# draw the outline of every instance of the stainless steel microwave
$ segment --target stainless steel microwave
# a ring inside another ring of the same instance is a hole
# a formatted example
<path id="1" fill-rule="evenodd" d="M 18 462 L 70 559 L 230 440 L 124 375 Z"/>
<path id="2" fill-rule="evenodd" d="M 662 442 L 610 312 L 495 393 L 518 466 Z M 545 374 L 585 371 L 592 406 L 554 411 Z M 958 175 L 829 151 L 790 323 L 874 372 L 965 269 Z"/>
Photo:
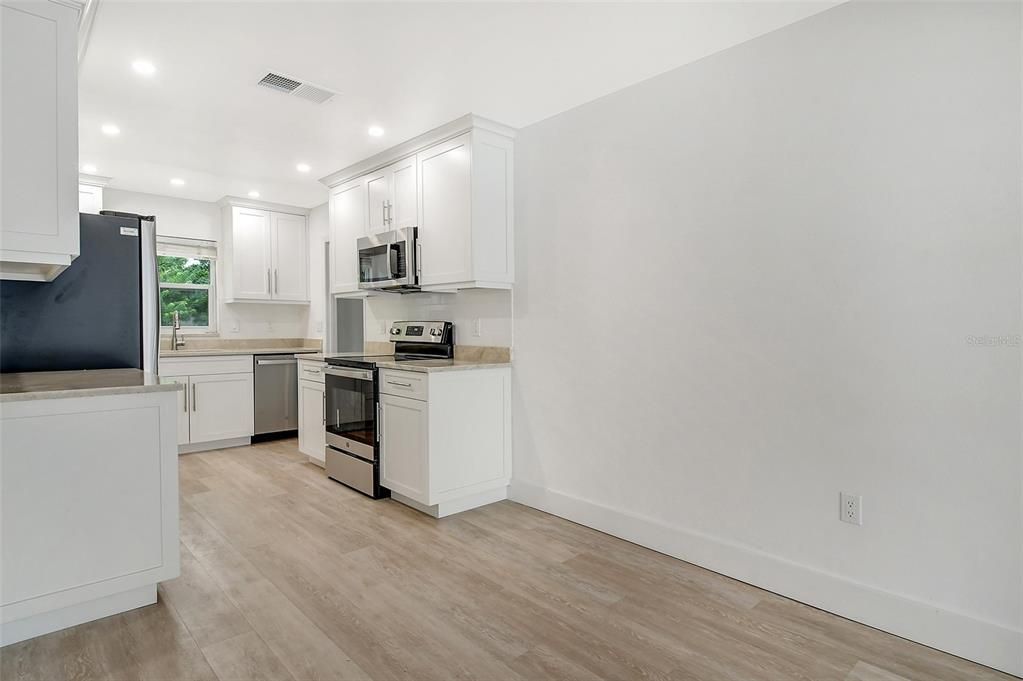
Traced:
<path id="1" fill-rule="evenodd" d="M 419 290 L 420 262 L 416 227 L 409 227 L 357 239 L 359 271 L 359 288 L 396 291 L 397 292 Z"/>

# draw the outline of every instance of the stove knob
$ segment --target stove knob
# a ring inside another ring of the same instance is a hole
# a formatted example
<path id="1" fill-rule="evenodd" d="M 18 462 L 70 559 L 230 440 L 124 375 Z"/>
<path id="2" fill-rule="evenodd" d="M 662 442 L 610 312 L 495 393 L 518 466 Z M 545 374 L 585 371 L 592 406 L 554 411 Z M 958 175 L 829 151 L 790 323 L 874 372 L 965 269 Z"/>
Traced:
<path id="1" fill-rule="evenodd" d="M 392 327 L 390 330 L 390 334 L 393 335 L 400 335 L 401 331 L 400 327 Z"/>

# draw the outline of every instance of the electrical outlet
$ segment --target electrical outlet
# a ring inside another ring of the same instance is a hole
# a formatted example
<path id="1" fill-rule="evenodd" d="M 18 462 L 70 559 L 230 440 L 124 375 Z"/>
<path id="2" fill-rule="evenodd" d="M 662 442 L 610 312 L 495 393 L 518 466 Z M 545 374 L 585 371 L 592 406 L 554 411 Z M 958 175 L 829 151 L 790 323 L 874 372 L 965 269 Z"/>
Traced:
<path id="1" fill-rule="evenodd" d="M 473 337 L 481 337 L 482 333 L 482 327 L 480 318 L 474 318 L 473 323 Z"/>
<path id="2" fill-rule="evenodd" d="M 840 520 L 847 523 L 858 525 L 862 526 L 862 496 L 842 492 L 840 495 Z"/>
<path id="3" fill-rule="evenodd" d="M 322 333 L 324 329 L 324 325 L 322 321 L 317 321 L 315 325 L 315 329 L 317 333 Z"/>
<path id="4" fill-rule="evenodd" d="M 238 321 L 237 320 L 233 320 L 231 326 L 231 331 L 234 333 L 238 333 L 240 330 L 240 326 Z"/>

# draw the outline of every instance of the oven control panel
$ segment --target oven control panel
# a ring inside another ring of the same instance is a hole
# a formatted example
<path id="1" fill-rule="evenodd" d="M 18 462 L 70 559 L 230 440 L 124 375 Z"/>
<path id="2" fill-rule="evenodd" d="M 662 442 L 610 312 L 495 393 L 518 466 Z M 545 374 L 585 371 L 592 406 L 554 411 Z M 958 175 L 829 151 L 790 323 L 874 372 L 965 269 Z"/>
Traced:
<path id="1" fill-rule="evenodd" d="M 450 343 L 453 331 L 453 326 L 451 322 L 441 321 L 400 321 L 392 324 L 389 333 L 391 341 L 407 341 L 433 343 Z"/>

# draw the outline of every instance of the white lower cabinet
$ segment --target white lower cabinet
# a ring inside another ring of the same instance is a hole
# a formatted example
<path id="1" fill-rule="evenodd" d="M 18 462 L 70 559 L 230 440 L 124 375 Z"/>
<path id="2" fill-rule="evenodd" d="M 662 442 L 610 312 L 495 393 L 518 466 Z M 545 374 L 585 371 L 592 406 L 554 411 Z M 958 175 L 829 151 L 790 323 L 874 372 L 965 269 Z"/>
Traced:
<path id="1" fill-rule="evenodd" d="M 429 416 L 427 402 L 410 398 L 381 394 L 380 401 L 383 428 L 381 442 L 381 482 L 387 488 L 422 504 L 429 505 L 429 486 L 427 465 Z"/>
<path id="2" fill-rule="evenodd" d="M 311 380 L 301 379 L 299 383 L 299 450 L 313 462 L 322 467 L 325 463 L 325 431 L 324 410 L 325 390 L 324 383 Z"/>
<path id="3" fill-rule="evenodd" d="M 189 444 L 190 419 L 189 418 L 189 388 L 187 376 L 160 376 L 160 383 L 174 383 L 183 385 L 185 389 L 177 392 L 177 406 L 176 413 L 178 417 L 177 424 L 177 445 Z"/>
<path id="4" fill-rule="evenodd" d="M 253 413 L 253 373 L 189 376 L 190 406 L 190 442 L 195 443 L 252 436 L 254 430 Z"/>
<path id="5" fill-rule="evenodd" d="M 205 444 L 214 442 L 218 446 L 247 444 L 254 431 L 254 383 L 252 369 L 252 355 L 221 357 L 161 358 L 161 381 L 183 384 L 186 390 L 178 393 L 177 432 L 179 446 L 185 451 L 196 451 L 206 448 Z"/>
<path id="6" fill-rule="evenodd" d="M 511 371 L 506 367 L 425 373 L 390 370 L 380 370 L 381 485 L 391 490 L 394 499 L 437 517 L 445 516 L 506 498 L 511 471 L 510 405 Z"/>

